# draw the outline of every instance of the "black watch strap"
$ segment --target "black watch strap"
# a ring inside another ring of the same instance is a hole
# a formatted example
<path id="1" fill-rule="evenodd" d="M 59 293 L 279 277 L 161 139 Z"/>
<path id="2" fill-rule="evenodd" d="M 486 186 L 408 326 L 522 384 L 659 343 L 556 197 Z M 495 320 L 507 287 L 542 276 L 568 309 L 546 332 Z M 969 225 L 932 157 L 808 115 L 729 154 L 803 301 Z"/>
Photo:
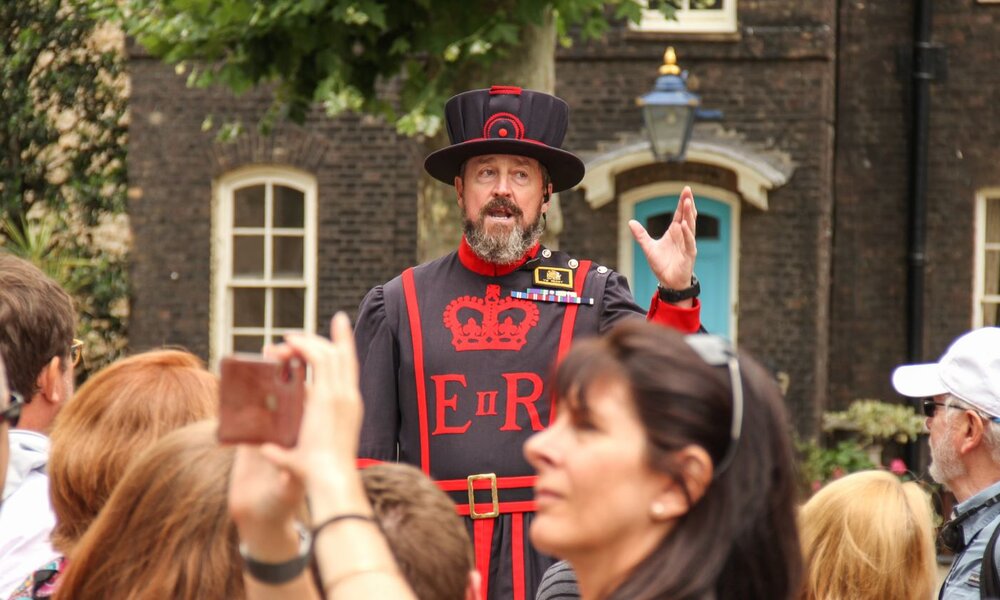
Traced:
<path id="1" fill-rule="evenodd" d="M 691 284 L 688 288 L 677 290 L 665 288 L 659 285 L 657 286 L 659 299 L 669 303 L 676 303 L 681 301 L 698 297 L 701 291 L 699 279 L 692 273 Z"/>
<path id="2" fill-rule="evenodd" d="M 279 563 L 269 563 L 259 561 L 250 556 L 245 546 L 241 543 L 239 548 L 243 561 L 244 569 L 256 580 L 266 584 L 275 585 L 280 585 L 293 580 L 303 572 L 310 562 L 312 553 L 312 535 L 303 528 L 300 532 L 300 548 L 299 555 L 289 560 Z"/>

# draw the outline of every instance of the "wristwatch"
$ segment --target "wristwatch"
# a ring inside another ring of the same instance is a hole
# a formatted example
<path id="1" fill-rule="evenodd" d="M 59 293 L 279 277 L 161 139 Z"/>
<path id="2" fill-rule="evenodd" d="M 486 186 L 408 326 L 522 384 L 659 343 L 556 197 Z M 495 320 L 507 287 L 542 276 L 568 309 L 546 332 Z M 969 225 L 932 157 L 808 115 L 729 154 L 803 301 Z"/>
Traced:
<path id="1" fill-rule="evenodd" d="M 658 296 L 660 300 L 670 303 L 676 303 L 684 300 L 698 297 L 700 293 L 700 283 L 696 276 L 692 273 L 691 283 L 689 287 L 679 290 L 665 288 L 658 284 L 657 288 L 658 292 Z"/>
<path id="2" fill-rule="evenodd" d="M 289 560 L 279 563 L 271 563 L 259 561 L 250 556 L 245 544 L 240 544 L 239 549 L 243 562 L 244 569 L 256 580 L 266 584 L 275 585 L 284 584 L 298 577 L 309 564 L 312 553 L 312 536 L 308 530 L 297 524 L 300 540 L 299 555 Z"/>

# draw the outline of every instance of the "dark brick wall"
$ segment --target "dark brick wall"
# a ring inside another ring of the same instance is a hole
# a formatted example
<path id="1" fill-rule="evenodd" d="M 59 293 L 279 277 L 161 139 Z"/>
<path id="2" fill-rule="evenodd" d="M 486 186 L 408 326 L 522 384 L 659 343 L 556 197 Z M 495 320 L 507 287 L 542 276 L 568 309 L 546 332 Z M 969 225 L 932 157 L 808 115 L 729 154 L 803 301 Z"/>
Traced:
<path id="1" fill-rule="evenodd" d="M 897 398 L 888 380 L 892 369 L 907 359 L 907 265 L 910 110 L 909 79 L 896 68 L 897 50 L 912 46 L 913 14 L 909 3 L 886 1 L 842 2 L 840 9 L 839 74 L 837 123 L 835 259 L 833 268 L 830 401 L 840 406 L 857 397 Z M 928 172 L 924 360 L 935 360 L 953 339 L 972 325 L 974 203 L 977 189 L 1000 185 L 1000 69 L 1000 7 L 970 0 L 934 2 L 933 40 L 947 45 L 948 79 L 932 83 Z"/>
<path id="2" fill-rule="evenodd" d="M 740 34 L 727 41 L 709 43 L 648 34 L 620 33 L 605 42 L 559 53 L 557 93 L 567 100 L 573 110 L 568 144 L 576 150 L 593 151 L 599 143 L 615 139 L 620 131 L 641 131 L 641 118 L 633 100 L 650 89 L 662 60 L 663 48 L 669 43 L 676 47 L 681 66 L 693 73 L 689 83 L 702 97 L 704 107 L 724 110 L 723 127 L 745 134 L 749 142 L 787 152 L 798 166 L 789 183 L 770 193 L 770 209 L 765 212 L 744 204 L 741 224 L 739 322 L 739 343 L 772 368 L 790 374 L 789 404 L 799 428 L 813 429 L 827 386 L 828 299 L 832 208 L 832 180 L 835 67 L 835 27 L 832 3 L 766 2 L 740 2 Z M 616 249 L 617 199 L 594 212 L 578 193 L 561 195 L 567 225 L 561 239 L 562 248 L 614 265 Z M 689 161 L 679 166 L 658 165 L 642 172 L 619 176 L 617 193 L 659 174 L 660 179 L 691 182 L 696 193 L 698 181 L 732 189 L 734 181 Z"/>
<path id="3" fill-rule="evenodd" d="M 213 134 L 200 131 L 204 117 L 211 113 L 216 120 L 239 119 L 253 127 L 269 100 L 264 92 L 237 97 L 219 90 L 188 89 L 171 68 L 141 56 L 133 56 L 129 64 L 132 83 L 129 167 L 130 213 L 135 240 L 131 272 L 134 287 L 130 342 L 135 351 L 164 344 L 180 344 L 207 358 L 209 347 L 211 275 L 210 247 L 213 180 L 242 166 L 266 164 L 290 166 L 314 174 L 318 184 L 319 254 L 318 320 L 321 331 L 335 310 L 354 311 L 367 289 L 394 276 L 414 261 L 416 244 L 416 162 L 409 142 L 399 139 L 392 129 L 372 119 L 354 116 L 334 120 L 315 113 L 304 126 L 282 125 L 269 138 L 252 131 L 232 144 L 217 144 Z"/>
<path id="4" fill-rule="evenodd" d="M 895 0 L 859 1 L 740 0 L 738 34 L 707 38 L 614 31 L 605 40 L 558 51 L 556 91 L 573 107 L 567 148 L 589 153 L 643 127 L 633 99 L 650 89 L 666 45 L 674 45 L 706 107 L 724 110 L 723 126 L 744 135 L 748 143 L 788 153 L 797 168 L 786 185 L 770 192 L 767 212 L 745 205 L 741 215 L 739 343 L 775 370 L 790 374 L 789 403 L 799 429 L 813 431 L 823 408 L 843 406 L 855 397 L 893 398 L 888 379 L 891 368 L 905 359 L 906 262 L 909 100 L 906 80 L 897 78 L 896 50 L 912 42 L 912 4 Z M 251 134 L 233 146 L 220 146 L 200 129 L 203 116 L 240 117 L 252 124 L 268 100 L 262 93 L 236 98 L 220 91 L 188 90 L 170 68 L 139 56 L 131 61 L 133 89 L 130 157 L 131 212 L 135 234 L 132 344 L 137 348 L 177 342 L 206 355 L 209 329 L 211 185 L 214 178 L 239 165 L 267 162 L 292 165 L 315 174 L 319 183 L 321 233 L 319 317 L 324 321 L 336 308 L 354 308 L 366 289 L 395 275 L 415 258 L 417 150 L 382 124 L 355 116 L 330 120 L 317 113 L 304 127 L 282 126 L 271 139 Z M 948 45 L 949 79 L 933 84 L 929 178 L 926 356 L 931 359 L 970 324 L 975 191 L 1000 184 L 1000 6 L 966 0 L 937 1 L 933 38 Z M 561 247 L 613 267 L 617 262 L 617 200 L 593 211 L 580 191 L 560 195 L 566 223 Z M 618 176 L 618 191 L 659 178 L 732 187 L 731 172 L 692 163 L 642 168 Z"/>

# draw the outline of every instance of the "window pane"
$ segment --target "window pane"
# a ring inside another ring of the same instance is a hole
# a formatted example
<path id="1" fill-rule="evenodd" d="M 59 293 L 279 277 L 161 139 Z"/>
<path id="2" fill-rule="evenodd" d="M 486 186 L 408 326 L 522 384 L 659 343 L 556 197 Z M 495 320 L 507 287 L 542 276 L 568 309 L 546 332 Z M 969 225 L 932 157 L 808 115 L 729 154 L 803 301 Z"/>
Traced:
<path id="1" fill-rule="evenodd" d="M 985 279 L 984 292 L 988 295 L 995 295 L 1000 294 L 1000 251 L 986 251 L 984 264 L 985 268 Z"/>
<path id="2" fill-rule="evenodd" d="M 986 243 L 1000 243 L 1000 198 L 988 199 L 986 205 Z"/>
<path id="3" fill-rule="evenodd" d="M 273 277 L 294 277 L 299 278 L 303 276 L 304 265 L 303 260 L 304 253 L 303 248 L 305 239 L 301 236 L 274 236 L 273 241 Z"/>
<path id="4" fill-rule="evenodd" d="M 234 214 L 234 227 L 265 227 L 265 190 L 264 185 L 255 185 L 241 188 L 235 191 Z"/>
<path id="5" fill-rule="evenodd" d="M 696 218 L 696 239 L 719 239 L 720 222 L 717 218 L 706 215 L 698 215 Z M 663 236 L 672 221 L 674 213 L 672 211 L 648 217 L 645 226 L 649 235 L 655 239 L 658 239 Z"/>
<path id="6" fill-rule="evenodd" d="M 690 0 L 690 5 L 692 9 L 713 10 L 723 10 L 723 0 Z"/>
<path id="7" fill-rule="evenodd" d="M 305 321 L 305 290 L 301 288 L 275 288 L 273 292 L 274 306 L 274 316 L 273 323 L 275 327 L 303 328 Z"/>
<path id="8" fill-rule="evenodd" d="M 293 188 L 274 185 L 273 227 L 282 228 L 304 228 L 304 196 L 303 192 Z"/>
<path id="9" fill-rule="evenodd" d="M 234 236 L 233 245 L 233 276 L 253 276 L 262 277 L 264 273 L 264 236 Z"/>
<path id="10" fill-rule="evenodd" d="M 983 308 L 984 308 L 983 315 L 983 326 L 1000 326 L 1000 303 L 984 303 Z"/>
<path id="11" fill-rule="evenodd" d="M 238 327 L 263 327 L 265 323 L 265 290 L 261 288 L 233 288 L 233 326 Z"/>
<path id="12" fill-rule="evenodd" d="M 237 335 L 233 337 L 233 348 L 234 352 L 260 353 L 263 347 L 264 339 L 262 336 L 255 336 Z"/>

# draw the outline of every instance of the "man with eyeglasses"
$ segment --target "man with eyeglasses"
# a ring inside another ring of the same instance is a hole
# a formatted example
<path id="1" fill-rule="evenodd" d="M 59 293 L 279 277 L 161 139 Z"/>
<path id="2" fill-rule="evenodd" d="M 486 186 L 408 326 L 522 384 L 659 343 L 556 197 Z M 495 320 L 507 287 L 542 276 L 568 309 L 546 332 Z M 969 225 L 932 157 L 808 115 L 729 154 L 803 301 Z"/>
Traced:
<path id="1" fill-rule="evenodd" d="M 5 482 L 0 510 L 0 597 L 5 598 L 36 568 L 57 556 L 48 538 L 56 519 L 50 507 L 48 477 L 46 471 L 49 452 L 48 433 L 59 410 L 72 396 L 74 389 L 74 366 L 80 355 L 82 344 L 73 338 L 76 322 L 72 299 L 59 285 L 30 263 L 0 249 L 0 353 L 6 366 L 7 390 L 0 401 L 3 410 L 4 450 L 9 449 L 9 460 L 5 467 Z"/>
<path id="2" fill-rule="evenodd" d="M 983 561 L 1000 523 L 1000 328 L 988 327 L 969 332 L 956 339 L 938 363 L 907 365 L 895 369 L 892 379 L 895 389 L 905 396 L 924 398 L 923 405 L 930 437 L 931 465 L 929 470 L 932 478 L 952 491 L 958 502 L 950 521 L 941 528 L 940 542 L 957 554 L 938 598 L 949 600 L 996 598 L 1000 590 L 993 587 L 1000 579 L 1000 551 L 990 551 L 992 565 Z"/>

